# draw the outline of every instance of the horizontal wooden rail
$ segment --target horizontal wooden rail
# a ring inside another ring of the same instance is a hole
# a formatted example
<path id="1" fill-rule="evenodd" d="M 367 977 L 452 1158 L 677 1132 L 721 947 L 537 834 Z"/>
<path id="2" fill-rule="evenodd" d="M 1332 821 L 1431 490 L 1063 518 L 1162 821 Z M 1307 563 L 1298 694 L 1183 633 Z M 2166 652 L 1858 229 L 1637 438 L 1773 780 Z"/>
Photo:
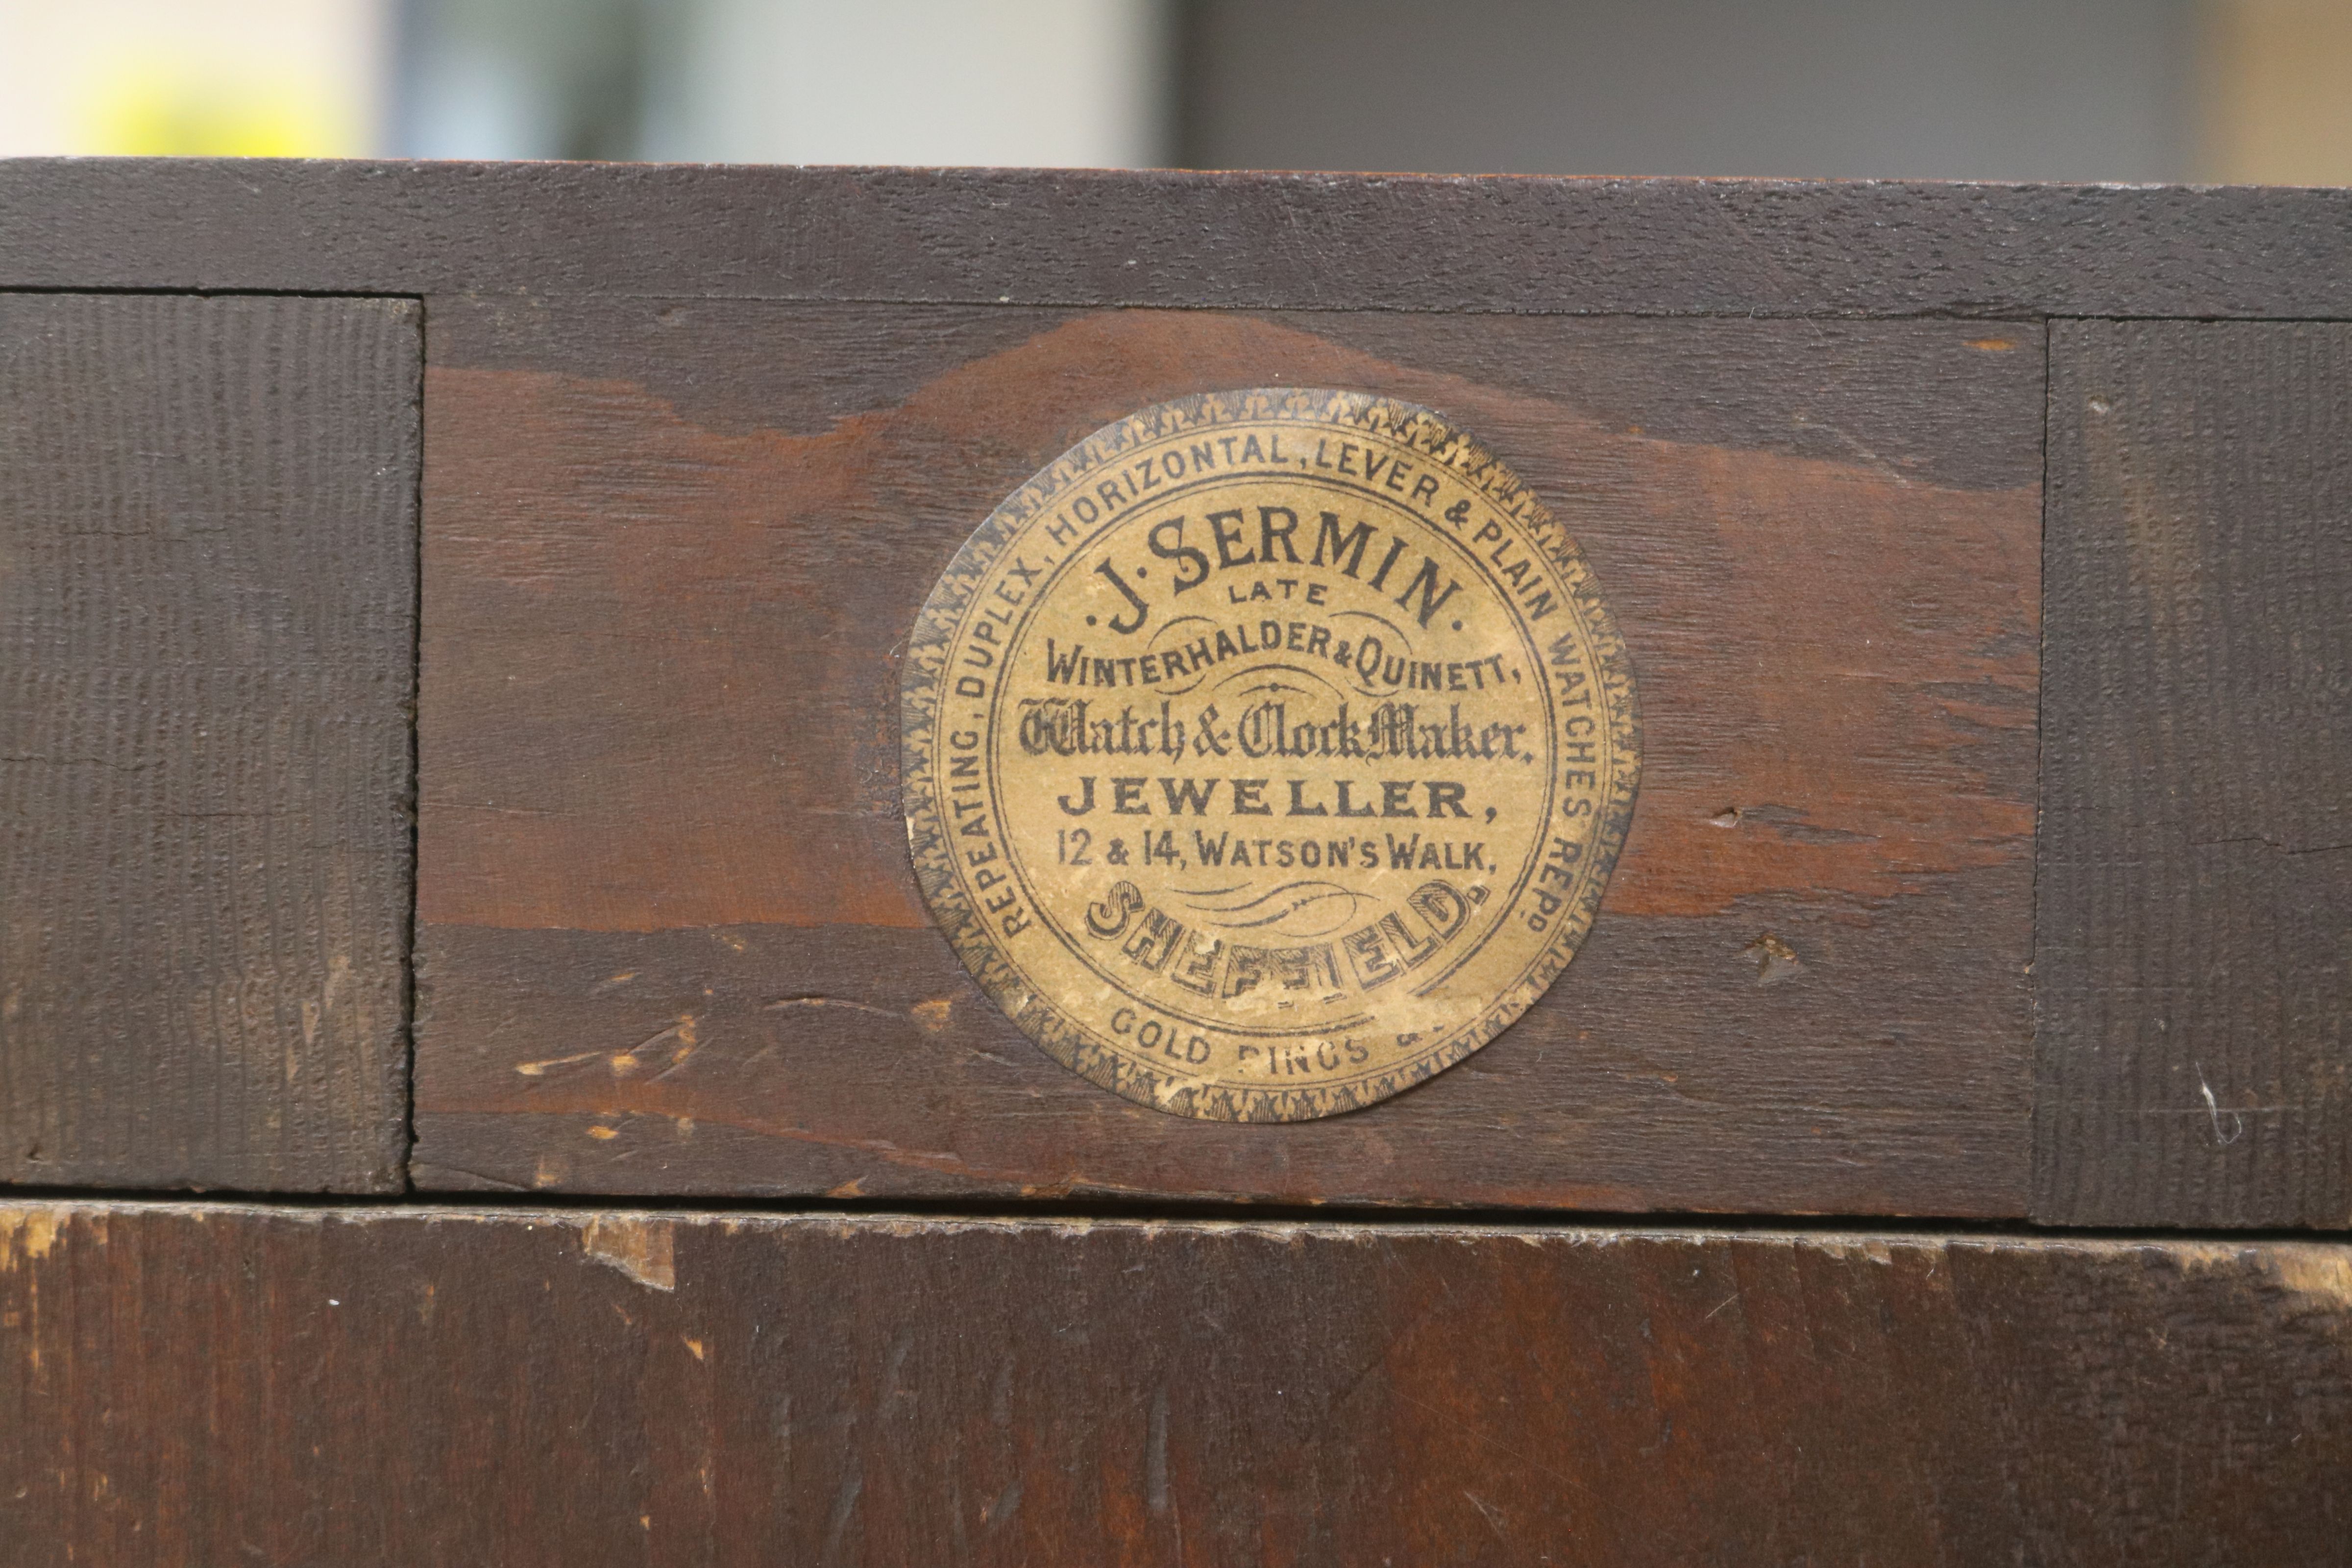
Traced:
<path id="1" fill-rule="evenodd" d="M 2352 1248 L 2343 1245 L 1993 1238 L 1857 1233 L 782 1216 L 583 1209 L 21 1203 L 0 1207 L 0 1531 L 12 1563 L 473 1561 L 508 1563 L 1496 1562 L 1632 1564 L 1814 1558 L 1938 1563 L 2341 1562 L 2341 1479 L 2352 1464 Z"/>
<path id="2" fill-rule="evenodd" d="M 0 288 L 222 289 L 436 296 L 623 294 L 709 299 L 1619 314 L 2352 317 L 2352 281 L 2339 263 L 2352 228 L 2352 191 L 1908 183 L 596 165 L 54 159 L 0 163 Z"/>

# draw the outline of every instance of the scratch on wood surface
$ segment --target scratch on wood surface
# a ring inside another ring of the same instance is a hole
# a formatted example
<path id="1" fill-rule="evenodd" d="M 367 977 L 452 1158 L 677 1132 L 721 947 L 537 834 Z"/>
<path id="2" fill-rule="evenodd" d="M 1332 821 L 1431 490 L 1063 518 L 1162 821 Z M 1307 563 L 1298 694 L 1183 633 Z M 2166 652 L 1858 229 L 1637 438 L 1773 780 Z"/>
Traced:
<path id="1" fill-rule="evenodd" d="M 625 1274 L 643 1286 L 669 1293 L 676 1288 L 674 1227 L 669 1220 L 629 1215 L 600 1215 L 587 1220 L 581 1232 L 583 1248 L 588 1256 Z"/>
<path id="2" fill-rule="evenodd" d="M 694 1053 L 698 1044 L 695 1015 L 682 1013 L 675 1024 L 626 1049 L 609 1053 L 598 1048 L 516 1064 L 513 1070 L 521 1077 L 541 1078 L 558 1069 L 604 1058 L 609 1061 L 610 1070 L 617 1078 L 639 1071 L 648 1062 L 648 1054 L 666 1042 L 676 1042 L 667 1067 L 654 1076 L 656 1079 L 678 1069 Z"/>
<path id="3" fill-rule="evenodd" d="M 617 1078 L 634 1072 L 646 1066 L 648 1053 L 666 1041 L 677 1041 L 667 1071 L 676 1068 L 692 1055 L 698 1045 L 697 1022 L 694 1014 L 681 1014 L 673 1026 L 648 1037 L 625 1051 L 613 1054 L 610 1064 L 613 1074 Z"/>
<path id="4" fill-rule="evenodd" d="M 838 1562 L 842 1544 L 863 1487 L 862 1462 L 853 1450 L 846 1470 L 837 1489 L 828 1521 L 826 1536 L 821 1561 Z"/>
<path id="5" fill-rule="evenodd" d="M 2229 1110 L 2230 1123 L 2225 1132 L 2221 1110 L 2200 1063 L 2196 1063 L 2200 1088 L 2217 1146 L 2227 1147 L 2242 1137 L 2245 1130 L 2243 1116 L 2235 1109 Z"/>
<path id="6" fill-rule="evenodd" d="M 1146 1438 L 1147 1500 L 1150 1511 L 1157 1515 L 1168 1514 L 1171 1505 L 1168 1445 L 1169 1401 L 1166 1387 L 1162 1385 L 1155 1389 L 1148 1415 Z"/>
<path id="7" fill-rule="evenodd" d="M 853 999 L 821 995 L 799 995 L 777 999 L 764 1005 L 764 1010 L 770 1011 L 791 1008 L 836 1006 L 891 1017 L 898 1017 L 897 1010 Z M 917 1015 L 919 1022 L 922 1016 L 919 1008 Z"/>
<path id="8" fill-rule="evenodd" d="M 552 1069 L 595 1058 L 604 1053 L 592 1050 L 562 1057 L 517 1064 L 514 1069 L 518 1074 L 527 1077 L 541 1077 Z"/>

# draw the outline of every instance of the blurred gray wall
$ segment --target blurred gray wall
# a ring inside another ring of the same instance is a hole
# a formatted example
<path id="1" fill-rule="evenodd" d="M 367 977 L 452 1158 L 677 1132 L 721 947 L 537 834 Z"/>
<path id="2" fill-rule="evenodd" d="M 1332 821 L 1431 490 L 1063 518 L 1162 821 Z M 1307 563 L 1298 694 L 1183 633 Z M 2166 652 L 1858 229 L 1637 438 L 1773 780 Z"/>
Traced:
<path id="1" fill-rule="evenodd" d="M 1195 167 L 1560 174 L 1931 177 L 2137 182 L 2186 178 L 2192 154 L 2197 10 L 2188 0 L 1192 0 L 1182 16 L 1178 162 Z"/>
<path id="2" fill-rule="evenodd" d="M 2274 176 L 2260 159 L 2200 160 L 2200 68 L 2217 55 L 2215 17 L 2352 12 L 2352 0 L 402 0 L 396 150 L 421 156 L 653 158 L 806 163 L 1020 163 L 1569 174 L 1934 177 L 2120 181 Z M 2284 100 L 2268 68 L 2237 71 L 2242 121 Z M 2266 58 L 2352 58 L 2352 30 L 2334 55 L 2273 27 Z M 2324 120 L 2352 90 L 2326 66 L 2302 89 Z"/>
<path id="3" fill-rule="evenodd" d="M 1175 59 L 1170 0 L 399 0 L 392 141 L 398 154 L 415 157 L 638 159 L 833 163 L 1147 165 L 1166 163 L 1173 145 L 1167 98 Z"/>

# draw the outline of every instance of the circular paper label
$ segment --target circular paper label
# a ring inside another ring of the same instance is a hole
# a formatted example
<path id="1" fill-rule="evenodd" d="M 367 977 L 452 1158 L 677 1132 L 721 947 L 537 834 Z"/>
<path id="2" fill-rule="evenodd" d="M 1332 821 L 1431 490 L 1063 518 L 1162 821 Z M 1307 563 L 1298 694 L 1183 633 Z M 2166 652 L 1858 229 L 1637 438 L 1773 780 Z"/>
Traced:
<path id="1" fill-rule="evenodd" d="M 1286 1121 L 1335 1114 L 1398 1093 L 1484 1046 L 1545 993 L 1589 927 L 1629 825 L 1638 773 L 1638 717 L 1629 661 L 1593 576 L 1562 526 L 1491 453 L 1426 409 L 1349 392 L 1263 389 L 1199 395 L 1151 407 L 1093 434 L 1018 489 L 967 542 L 931 594 L 909 644 L 903 674 L 904 788 L 911 855 L 935 918 L 990 996 L 1053 1057 L 1096 1083 L 1161 1110 L 1222 1120 Z"/>

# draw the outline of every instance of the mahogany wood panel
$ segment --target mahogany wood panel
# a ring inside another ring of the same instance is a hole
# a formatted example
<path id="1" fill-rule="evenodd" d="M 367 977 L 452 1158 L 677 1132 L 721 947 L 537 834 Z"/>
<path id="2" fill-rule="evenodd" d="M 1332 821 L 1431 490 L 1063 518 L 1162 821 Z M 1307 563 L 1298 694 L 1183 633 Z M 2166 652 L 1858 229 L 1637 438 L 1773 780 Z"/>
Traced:
<path id="1" fill-rule="evenodd" d="M 2352 1560 L 2352 1251 L 2340 1245 L 1148 1222 L 1062 1223 L 557 1211 L 73 1204 L 0 1208 L 0 1538 L 10 1563 L 493 1563 L 504 1564 L 1055 1563 L 2341 1563 Z"/>
<path id="2" fill-rule="evenodd" d="M 2043 807 L 2037 945 L 2040 1019 L 2036 1212 L 2074 1223 L 2341 1226 L 2352 1224 L 2352 328 L 2309 323 L 2065 322 L 2053 329 Z"/>
<path id="3" fill-rule="evenodd" d="M 1367 175 L 157 160 L 0 161 L 0 286 L 541 295 L 583 293 L 1056 305 L 1824 315 L 2352 315 L 2352 191 L 1740 180 L 1475 178 Z"/>
<path id="4" fill-rule="evenodd" d="M 412 730 L 421 335 L 417 306 L 389 300 L 0 294 L 0 1182 L 358 1192 L 398 1190 L 404 1181 L 406 950 L 412 907 Z"/>
<path id="5" fill-rule="evenodd" d="M 1143 1194 L 1305 1201 L 2010 1215 L 2026 1205 L 2042 331 L 2009 323 L 1638 322 L 1508 318 L 450 300 L 431 306 L 422 673 L 416 1182 L 613 1193 Z M 1187 391 L 1284 382 L 1368 388 L 1433 406 L 1492 446 L 1564 518 L 1594 564 L 1631 646 L 1645 721 L 1643 796 L 1598 928 L 1550 997 L 1470 1063 L 1387 1105 L 1321 1124 L 1220 1127 L 1162 1116 L 1092 1088 L 1048 1060 L 984 1000 L 927 918 L 908 871 L 897 785 L 897 651 L 937 573 L 982 516 L 1034 468 L 1105 420 Z"/>

